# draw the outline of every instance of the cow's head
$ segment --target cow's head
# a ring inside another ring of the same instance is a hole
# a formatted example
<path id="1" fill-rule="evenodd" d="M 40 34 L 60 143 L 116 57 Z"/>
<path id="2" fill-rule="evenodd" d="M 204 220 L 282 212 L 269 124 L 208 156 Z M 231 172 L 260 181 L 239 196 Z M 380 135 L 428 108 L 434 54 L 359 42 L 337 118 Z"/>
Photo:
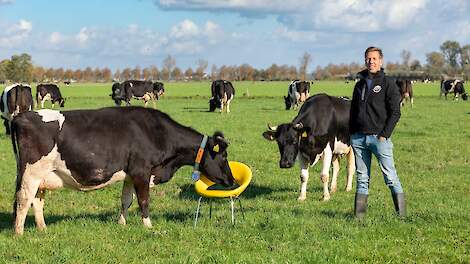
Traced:
<path id="1" fill-rule="evenodd" d="M 291 96 L 284 96 L 285 106 L 286 106 L 286 110 L 289 110 L 292 106 L 293 103 L 290 97 Z"/>
<path id="2" fill-rule="evenodd" d="M 122 85 L 123 84 L 118 83 L 114 83 L 112 86 L 112 94 L 110 95 L 114 101 L 115 101 L 117 105 L 119 101 L 119 105 L 121 100 L 125 100 L 125 91 Z"/>
<path id="3" fill-rule="evenodd" d="M 221 108 L 222 106 L 222 101 L 219 99 L 215 97 L 212 97 L 209 101 L 209 110 L 210 112 L 214 112 L 216 108 Z"/>
<path id="4" fill-rule="evenodd" d="M 232 186 L 235 180 L 234 180 L 227 158 L 227 148 L 229 143 L 221 132 L 215 132 L 213 136 L 209 138 L 207 143 L 205 149 L 203 157 L 201 161 L 201 165 L 200 169 L 203 174 L 207 176 L 210 180 L 216 183 L 221 184 L 225 186 Z"/>
<path id="5" fill-rule="evenodd" d="M 154 84 L 153 82 L 153 87 L 154 93 L 158 96 L 156 97 L 160 97 L 163 96 L 165 92 L 164 88 L 164 84 L 159 82 L 155 82 Z"/>
<path id="6" fill-rule="evenodd" d="M 300 139 L 303 133 L 307 133 L 305 128 L 303 127 L 302 123 L 287 123 L 274 127 L 268 126 L 268 130 L 263 133 L 263 137 L 268 140 L 272 141 L 276 140 L 278 145 L 280 154 L 281 156 L 279 164 L 280 168 L 289 168 L 293 166 L 295 162 L 297 155 L 299 151 Z"/>

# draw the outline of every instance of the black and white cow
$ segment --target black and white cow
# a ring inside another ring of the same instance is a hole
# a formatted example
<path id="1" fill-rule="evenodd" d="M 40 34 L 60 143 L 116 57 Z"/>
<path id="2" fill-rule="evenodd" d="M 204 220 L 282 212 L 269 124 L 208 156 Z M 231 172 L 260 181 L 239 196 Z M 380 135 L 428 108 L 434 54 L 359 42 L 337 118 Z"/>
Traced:
<path id="1" fill-rule="evenodd" d="M 44 102 L 50 100 L 52 104 L 52 108 L 54 108 L 55 102 L 58 102 L 60 107 L 64 107 L 65 102 L 65 98 L 62 97 L 59 87 L 55 84 L 41 84 L 37 85 L 36 97 L 36 101 L 39 106 L 39 102 L 41 102 L 41 108 L 44 108 Z"/>
<path id="2" fill-rule="evenodd" d="M 7 86 L 2 93 L 0 99 L 1 100 L 0 105 L 1 117 L 4 121 L 5 131 L 6 129 L 6 134 L 10 134 L 10 123 L 14 116 L 20 113 L 32 110 L 34 104 L 30 86 L 23 84 L 12 84 L 14 85 Z"/>
<path id="3" fill-rule="evenodd" d="M 219 108 L 221 113 L 225 110 L 228 114 L 230 111 L 230 102 L 234 97 L 235 93 L 235 89 L 230 81 L 222 80 L 216 80 L 212 82 L 211 89 L 211 97 L 209 101 L 209 111 L 212 112 L 217 108 Z"/>
<path id="4" fill-rule="evenodd" d="M 301 170 L 301 180 L 300 193 L 298 200 L 302 201 L 306 199 L 309 166 L 315 165 L 321 157 L 323 160 L 323 164 L 320 177 L 323 183 L 323 195 L 322 200 L 326 201 L 330 199 L 330 192 L 328 187 L 329 181 L 329 170 L 332 160 L 334 167 L 331 188 L 333 193 L 336 189 L 337 174 L 339 170 L 338 158 L 343 155 L 347 155 L 348 165 L 348 175 L 346 191 L 352 190 L 352 181 L 355 168 L 354 154 L 350 145 L 349 122 L 350 101 L 324 94 L 318 94 L 309 98 L 302 106 L 298 114 L 291 123 L 282 124 L 275 127 L 267 127 L 270 129 L 262 134 L 265 138 L 272 141 L 276 140 L 278 144 L 279 150 L 281 156 L 279 164 L 280 168 L 291 168 L 298 157 Z"/>
<path id="5" fill-rule="evenodd" d="M 411 80 L 402 79 L 398 79 L 397 78 L 396 83 L 400 91 L 401 97 L 400 105 L 403 106 L 404 106 L 406 100 L 409 100 L 412 108 L 413 106 L 414 99 L 413 96 L 413 89 Z"/>
<path id="6" fill-rule="evenodd" d="M 454 99 L 458 101 L 459 95 L 461 95 L 463 100 L 467 100 L 468 96 L 464 88 L 464 81 L 462 80 L 442 80 L 441 83 L 440 92 L 440 96 L 444 95 L 446 100 L 447 98 L 447 94 L 453 92 L 454 94 Z"/>
<path id="7" fill-rule="evenodd" d="M 301 103 L 305 102 L 308 97 L 309 97 L 310 87 L 310 83 L 306 81 L 293 80 L 290 84 L 288 88 L 288 95 L 284 97 L 286 108 L 286 110 L 293 109 L 297 109 L 300 104 Z"/>
<path id="8" fill-rule="evenodd" d="M 18 170 L 14 208 L 15 230 L 16 234 L 22 234 L 28 209 L 32 204 L 38 230 L 46 227 L 43 216 L 44 198 L 45 191 L 65 187 L 81 191 L 96 190 L 117 181 L 124 181 L 121 200 L 122 203 L 119 224 L 126 224 L 127 213 L 135 192 L 141 212 L 144 226 L 151 227 L 149 215 L 149 187 L 152 176 L 155 184 L 168 182 L 181 166 L 195 164 L 197 152 L 201 152 L 200 171 L 213 181 L 226 186 L 233 185 L 234 181 L 227 159 L 227 151 L 228 143 L 220 131 L 207 139 L 207 144 L 199 151 L 204 135 L 191 128 L 183 126 L 171 119 L 168 115 L 157 110 L 138 107 L 112 107 L 95 110 L 58 111 L 47 109 L 22 113 L 12 120 L 12 139 Z"/>
<path id="9" fill-rule="evenodd" d="M 143 100 L 145 103 L 146 108 L 148 103 L 152 99 L 153 107 L 156 108 L 156 104 L 155 101 L 159 99 L 160 96 L 163 96 L 164 92 L 164 87 L 163 83 L 158 82 L 152 83 L 152 81 L 128 80 L 121 83 L 114 83 L 112 87 L 112 91 L 111 98 L 115 101 L 116 105 L 121 105 L 121 102 L 124 101 L 128 107 L 132 98 L 135 98 L 139 100 Z"/>

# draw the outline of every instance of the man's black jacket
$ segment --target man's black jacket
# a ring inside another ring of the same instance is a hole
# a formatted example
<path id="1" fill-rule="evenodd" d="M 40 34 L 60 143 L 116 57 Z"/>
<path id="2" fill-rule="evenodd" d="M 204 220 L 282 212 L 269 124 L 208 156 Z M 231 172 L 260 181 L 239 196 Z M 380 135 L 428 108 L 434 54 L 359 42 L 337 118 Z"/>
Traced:
<path id="1" fill-rule="evenodd" d="M 350 116 L 350 132 L 353 133 L 361 132 L 365 134 L 374 134 L 389 138 L 400 117 L 400 93 L 394 79 L 385 76 L 383 69 L 370 77 L 367 69 L 358 73 L 359 80 L 354 87 Z M 366 78 L 372 79 L 372 85 L 368 89 Z"/>

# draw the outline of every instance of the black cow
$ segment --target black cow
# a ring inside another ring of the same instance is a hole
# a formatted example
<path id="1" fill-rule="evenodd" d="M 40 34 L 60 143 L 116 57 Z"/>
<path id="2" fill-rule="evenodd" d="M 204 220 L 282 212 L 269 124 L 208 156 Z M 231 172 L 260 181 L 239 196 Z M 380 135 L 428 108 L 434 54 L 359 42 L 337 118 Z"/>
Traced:
<path id="1" fill-rule="evenodd" d="M 301 181 L 300 194 L 298 200 L 302 201 L 306 199 L 307 184 L 309 176 L 308 172 L 309 166 L 313 166 L 322 157 L 323 163 L 321 174 L 321 179 L 323 183 L 323 195 L 322 199 L 326 201 L 330 199 L 330 194 L 328 186 L 329 182 L 329 170 L 332 160 L 334 167 L 331 188 L 332 193 L 336 190 L 336 184 L 337 174 L 339 169 L 338 158 L 343 155 L 348 155 L 348 177 L 346 191 L 352 190 L 352 180 L 355 169 L 354 158 L 354 154 L 350 145 L 349 122 L 350 101 L 324 94 L 318 94 L 309 98 L 302 106 L 298 114 L 291 123 L 282 124 L 276 127 L 267 127 L 270 129 L 262 134 L 268 140 L 276 140 L 278 144 L 279 150 L 281 156 L 279 164 L 280 168 L 291 168 L 294 164 L 297 158 L 300 160 L 301 174 Z"/>
<path id="2" fill-rule="evenodd" d="M 225 110 L 228 114 L 230 111 L 230 102 L 234 97 L 235 93 L 235 89 L 230 81 L 222 80 L 216 80 L 212 82 L 211 89 L 211 97 L 209 101 L 209 111 L 212 112 L 217 108 L 219 108 L 221 113 Z"/>
<path id="3" fill-rule="evenodd" d="M 124 101 L 128 107 L 130 105 L 130 101 L 133 97 L 139 100 L 144 100 L 146 108 L 149 101 L 152 100 L 153 106 L 155 109 L 156 107 L 155 101 L 159 99 L 160 96 L 163 96 L 164 92 L 164 87 L 163 83 L 158 82 L 152 83 L 152 81 L 128 80 L 121 83 L 114 83 L 112 87 L 112 91 L 111 98 L 115 101 L 116 105 L 121 105 L 121 102 Z"/>
<path id="4" fill-rule="evenodd" d="M 4 121 L 5 131 L 6 129 L 6 134 L 10 134 L 10 123 L 14 116 L 20 113 L 33 110 L 33 104 L 34 104 L 30 86 L 22 84 L 14 84 L 5 88 L 1 95 L 0 100 L 1 100 L 0 105 L 1 117 Z"/>
<path id="5" fill-rule="evenodd" d="M 399 79 L 398 80 L 397 78 L 396 83 L 400 91 L 401 97 L 400 105 L 404 107 L 405 101 L 409 99 L 412 108 L 413 106 L 414 99 L 413 96 L 413 91 L 412 84 L 411 80 Z"/>
<path id="6" fill-rule="evenodd" d="M 460 95 L 461 95 L 463 100 L 467 100 L 468 96 L 464 88 L 464 81 L 462 80 L 442 80 L 441 83 L 440 92 L 440 96 L 444 95 L 446 100 L 447 98 L 447 94 L 453 92 L 454 94 L 454 100 L 458 100 L 459 96 Z"/>
<path id="7" fill-rule="evenodd" d="M 40 101 L 41 103 L 41 108 L 44 108 L 44 102 L 48 100 L 50 100 L 52 104 L 52 108 L 54 108 L 55 102 L 58 102 L 60 107 L 64 107 L 65 102 L 65 98 L 62 97 L 59 87 L 55 84 L 38 84 L 40 85 L 37 85 L 36 97 L 36 101 L 38 105 Z"/>
<path id="8" fill-rule="evenodd" d="M 141 212 L 144 226 L 151 227 L 149 215 L 149 187 L 152 176 L 155 184 L 167 182 L 181 166 L 195 164 L 196 156 L 205 136 L 191 128 L 183 126 L 171 119 L 168 115 L 157 110 L 138 107 L 112 107 L 95 110 L 56 111 L 47 109 L 19 114 L 12 122 L 12 140 L 18 168 L 16 191 L 14 207 L 15 229 L 17 234 L 22 234 L 28 209 L 32 204 L 38 229 L 46 228 L 43 216 L 44 191 L 65 187 L 82 191 L 99 189 L 117 181 L 124 181 L 121 200 L 122 204 L 119 223 L 126 224 L 127 211 L 132 202 L 134 190 L 136 195 Z M 213 181 L 226 186 L 233 185 L 234 181 L 227 159 L 227 151 L 228 143 L 221 132 L 216 132 L 212 137 L 208 137 L 206 146 L 201 150 L 200 171 Z"/>
<path id="9" fill-rule="evenodd" d="M 286 108 L 286 110 L 293 109 L 297 109 L 300 104 L 301 103 L 305 102 L 308 97 L 309 97 L 310 87 L 310 82 L 304 81 L 295 80 L 290 83 L 290 84 L 288 88 L 288 95 L 284 97 Z"/>

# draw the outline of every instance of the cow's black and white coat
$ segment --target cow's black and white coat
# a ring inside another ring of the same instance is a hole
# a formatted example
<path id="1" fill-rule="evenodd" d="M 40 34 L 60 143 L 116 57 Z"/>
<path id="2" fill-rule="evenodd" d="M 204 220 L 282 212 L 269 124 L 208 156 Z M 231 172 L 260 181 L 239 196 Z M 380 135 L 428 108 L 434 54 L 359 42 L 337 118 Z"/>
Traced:
<path id="1" fill-rule="evenodd" d="M 145 227 L 151 227 L 149 215 L 149 187 L 152 176 L 155 184 L 167 182 L 181 166 L 194 164 L 197 152 L 204 136 L 191 128 L 183 126 L 174 121 L 167 115 L 157 110 L 138 107 L 128 107 L 122 108 L 113 107 L 94 110 L 58 111 L 47 109 L 19 114 L 12 122 L 12 141 L 17 161 L 17 181 L 14 207 L 15 231 L 19 234 L 23 233 L 24 224 L 28 209 L 32 204 L 38 229 L 46 228 L 43 215 L 44 199 L 44 191 L 65 187 L 82 191 L 98 189 L 117 181 L 124 181 L 121 200 L 122 204 L 119 224 L 125 224 L 128 209 L 132 202 L 133 192 L 137 197 Z M 226 151 L 228 143 L 220 132 L 216 132 L 207 142 L 200 165 L 200 171 L 213 181 L 228 186 L 233 184 L 234 180 L 228 164 Z"/>
<path id="2" fill-rule="evenodd" d="M 293 109 L 297 109 L 301 103 L 305 102 L 308 97 L 309 97 L 310 87 L 310 83 L 306 81 L 293 80 L 290 84 L 288 88 L 288 95 L 284 97 L 285 104 L 286 108 L 286 110 Z"/>
<path id="3" fill-rule="evenodd" d="M 230 103 L 234 97 L 235 93 L 235 89 L 230 81 L 222 80 L 216 80 L 212 82 L 211 89 L 211 97 L 209 101 L 209 111 L 212 112 L 217 108 L 219 108 L 221 113 L 225 110 L 228 114 L 230 111 Z"/>
<path id="4" fill-rule="evenodd" d="M 149 101 L 151 100 L 155 109 L 156 107 L 156 102 L 160 97 L 164 95 L 164 84 L 160 82 L 145 81 L 139 80 L 128 80 L 121 83 L 114 83 L 112 87 L 112 91 L 111 98 L 115 101 L 116 105 L 121 105 L 122 101 L 124 101 L 128 107 L 132 98 L 144 101 L 146 108 Z"/>
<path id="5" fill-rule="evenodd" d="M 300 162 L 301 174 L 301 179 L 300 194 L 297 200 L 306 200 L 307 184 L 309 176 L 308 169 L 317 163 L 319 159 L 323 159 L 323 164 L 320 177 L 323 183 L 323 195 L 322 199 L 325 201 L 330 199 L 329 182 L 329 168 L 333 160 L 333 176 L 331 184 L 331 192 L 336 191 L 337 176 L 339 169 L 338 159 L 340 156 L 347 155 L 348 163 L 348 175 L 346 191 L 352 190 L 352 181 L 355 168 L 354 154 L 350 145 L 349 122 L 350 101 L 343 99 L 322 94 L 318 94 L 309 98 L 302 106 L 298 114 L 291 123 L 282 124 L 275 127 L 269 127 L 269 130 L 263 133 L 264 137 L 269 140 L 276 140 L 278 144 L 279 150 L 281 156 L 279 164 L 280 168 L 288 168 L 292 167 L 298 158 Z"/>
<path id="6" fill-rule="evenodd" d="M 444 95 L 446 100 L 447 98 L 447 94 L 450 93 L 454 92 L 454 100 L 458 100 L 459 96 L 463 96 L 462 97 L 463 100 L 467 100 L 468 96 L 465 90 L 464 86 L 464 82 L 463 80 L 459 80 L 455 79 L 457 80 L 442 80 L 441 83 L 440 92 L 440 96 Z"/>
<path id="7" fill-rule="evenodd" d="M 14 85 L 7 86 L 2 93 L 0 99 L 1 100 L 0 105 L 1 117 L 4 121 L 5 131 L 6 129 L 6 134 L 10 134 L 10 123 L 14 116 L 22 112 L 31 111 L 34 104 L 30 86 L 25 84 L 12 84 Z"/>
<path id="8" fill-rule="evenodd" d="M 64 107 L 65 102 L 65 98 L 63 98 L 59 88 L 56 84 L 39 84 L 38 86 L 37 84 L 36 99 L 37 104 L 38 106 L 40 102 L 41 104 L 41 108 L 44 108 L 44 102 L 50 100 L 52 104 L 52 108 L 54 108 L 56 102 L 59 103 L 59 107 Z"/>

